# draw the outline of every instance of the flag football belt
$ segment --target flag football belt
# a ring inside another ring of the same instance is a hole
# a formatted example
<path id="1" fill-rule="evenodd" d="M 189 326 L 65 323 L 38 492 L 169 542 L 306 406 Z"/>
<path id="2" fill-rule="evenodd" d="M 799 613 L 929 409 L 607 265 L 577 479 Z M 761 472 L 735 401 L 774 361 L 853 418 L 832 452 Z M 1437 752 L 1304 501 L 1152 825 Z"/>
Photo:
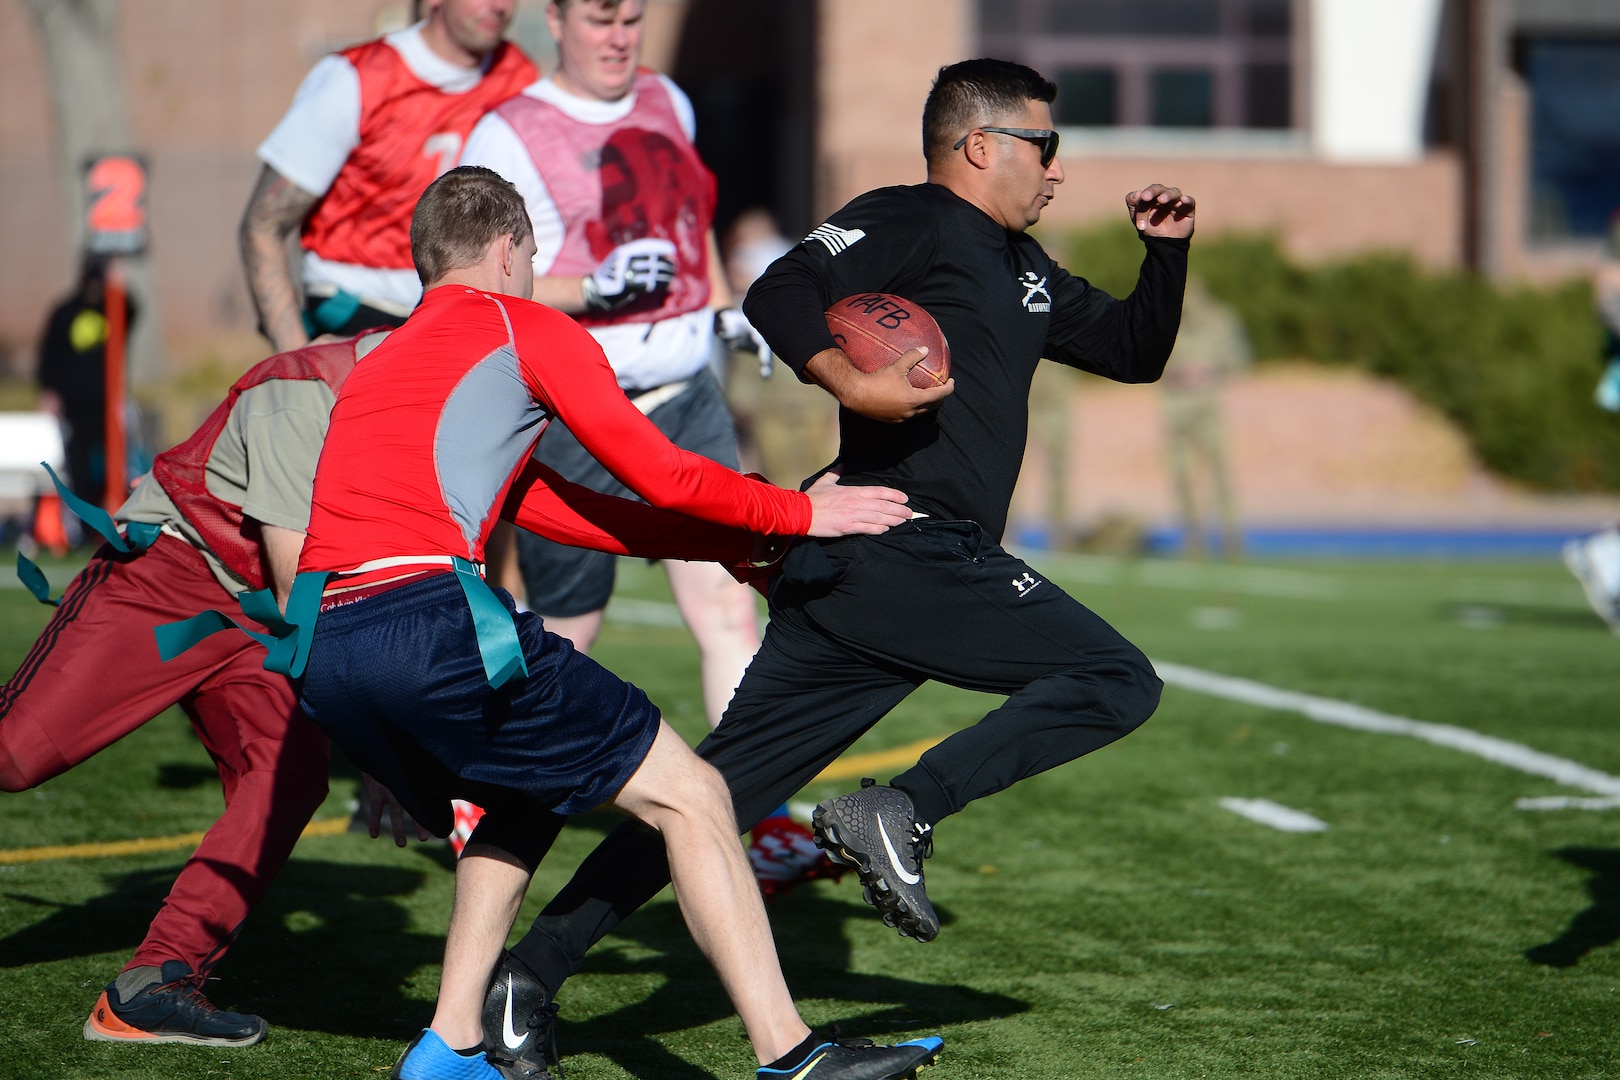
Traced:
<path id="1" fill-rule="evenodd" d="M 312 335 L 341 331 L 363 306 L 402 321 L 410 315 L 410 309 L 393 303 L 355 294 L 331 285 L 315 284 L 306 287 L 305 293 L 312 304 L 302 313 L 306 331 Z"/>
<path id="2" fill-rule="evenodd" d="M 368 562 L 345 571 L 307 571 L 295 576 L 283 616 L 270 589 L 242 592 L 237 598 L 245 614 L 270 629 L 268 634 L 251 631 L 219 611 L 210 609 L 183 621 L 161 625 L 154 629 L 161 660 L 168 661 L 216 632 L 235 628 L 268 647 L 264 668 L 296 679 L 304 675 L 315 626 L 330 579 L 399 566 L 447 566 L 454 572 L 467 602 L 488 684 L 493 690 L 528 672 L 512 615 L 489 587 L 473 562 L 455 555 L 397 556 Z"/>
<path id="3" fill-rule="evenodd" d="M 478 567 L 467 559 L 446 555 L 392 557 L 371 561 L 346 571 L 300 573 L 294 578 L 284 617 L 271 589 L 244 591 L 236 597 L 245 615 L 268 628 L 269 634 L 248 629 L 218 610 L 208 609 L 191 618 L 153 628 L 161 661 L 169 661 L 218 631 L 237 629 L 267 647 L 264 668 L 296 679 L 304 673 L 316 620 L 328 580 L 395 566 L 448 566 L 456 575 L 468 604 L 488 684 L 495 689 L 528 672 L 512 616 L 485 582 Z M 129 522 L 122 533 L 109 513 L 72 493 L 47 463 L 42 462 L 64 504 L 120 553 L 141 552 L 150 547 L 163 530 L 158 524 Z M 54 607 L 59 601 L 49 598 L 49 584 L 40 568 L 19 551 L 16 571 L 23 585 L 40 601 Z"/>
<path id="4" fill-rule="evenodd" d="M 103 509 L 79 497 L 66 486 L 48 463 L 40 462 L 50 477 L 63 504 L 88 526 L 100 535 L 117 551 L 125 554 L 142 551 L 150 547 L 162 530 L 162 525 L 129 521 L 121 534 L 113 518 Z M 20 581 L 38 601 L 55 607 L 59 601 L 49 597 L 49 586 L 42 570 L 19 551 L 17 557 L 17 574 Z"/>

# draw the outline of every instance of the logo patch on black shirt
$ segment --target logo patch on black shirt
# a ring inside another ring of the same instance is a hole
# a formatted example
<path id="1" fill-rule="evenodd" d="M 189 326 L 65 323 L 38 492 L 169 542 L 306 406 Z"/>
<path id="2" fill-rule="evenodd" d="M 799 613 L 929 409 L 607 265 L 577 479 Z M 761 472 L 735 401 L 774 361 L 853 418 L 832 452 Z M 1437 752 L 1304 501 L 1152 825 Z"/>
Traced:
<path id="1" fill-rule="evenodd" d="M 1032 313 L 1046 313 L 1051 311 L 1051 298 L 1046 289 L 1046 277 L 1039 276 L 1033 271 L 1026 271 L 1018 280 L 1018 284 L 1026 290 L 1022 302 L 1023 308 Z"/>
<path id="2" fill-rule="evenodd" d="M 860 229 L 847 230 L 824 222 L 805 237 L 805 241 L 816 240 L 823 244 L 834 257 L 866 236 L 865 231 Z"/>

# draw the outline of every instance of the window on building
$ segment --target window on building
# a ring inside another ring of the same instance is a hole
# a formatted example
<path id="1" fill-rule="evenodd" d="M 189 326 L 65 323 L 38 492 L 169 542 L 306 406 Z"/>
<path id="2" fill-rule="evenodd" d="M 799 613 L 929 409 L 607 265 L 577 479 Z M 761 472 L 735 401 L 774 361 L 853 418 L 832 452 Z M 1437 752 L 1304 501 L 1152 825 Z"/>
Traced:
<path id="1" fill-rule="evenodd" d="M 1028 63 L 1059 83 L 1056 121 L 1065 126 L 1288 129 L 1294 125 L 1296 0 L 978 0 L 980 52 Z"/>
<path id="2" fill-rule="evenodd" d="M 1244 97 L 1245 119 L 1244 126 L 1259 129 L 1285 129 L 1291 126 L 1292 110 L 1292 73 L 1289 65 L 1273 63 L 1253 63 L 1244 68 Z"/>
<path id="3" fill-rule="evenodd" d="M 1112 0 L 1056 0 L 1045 5 L 1047 29 L 1055 34 L 1079 34 L 1103 36 L 1162 36 L 1168 28 L 1178 37 L 1212 36 L 1220 32 L 1222 0 L 1157 0 L 1153 2 L 1123 3 Z"/>
<path id="4" fill-rule="evenodd" d="M 1109 127 L 1118 124 L 1117 73 L 1113 68 L 1070 68 L 1057 71 L 1054 78 L 1059 90 L 1055 107 L 1057 124 L 1070 126 Z"/>
<path id="5" fill-rule="evenodd" d="M 1152 100 L 1151 123 L 1157 127 L 1210 127 L 1213 122 L 1213 74 L 1208 70 L 1156 70 L 1151 73 L 1151 90 Z"/>
<path id="6" fill-rule="evenodd" d="M 980 33 L 1017 33 L 1019 26 L 1019 0 L 980 0 L 978 13 Z"/>
<path id="7" fill-rule="evenodd" d="M 1292 0 L 1251 0 L 1247 6 L 1247 22 L 1249 32 L 1258 37 L 1288 37 L 1292 30 Z"/>
<path id="8" fill-rule="evenodd" d="M 1552 240 L 1603 236 L 1610 216 L 1620 207 L 1620 93 L 1620 40 L 1542 40 L 1525 41 L 1521 52 L 1530 99 L 1530 231 L 1535 239 Z"/>

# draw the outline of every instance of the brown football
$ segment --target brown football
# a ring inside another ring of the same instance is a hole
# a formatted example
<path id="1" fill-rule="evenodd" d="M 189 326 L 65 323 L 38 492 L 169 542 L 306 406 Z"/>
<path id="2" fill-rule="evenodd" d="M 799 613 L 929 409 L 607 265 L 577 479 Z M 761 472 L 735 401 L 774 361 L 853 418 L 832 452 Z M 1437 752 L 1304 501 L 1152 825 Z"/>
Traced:
<path id="1" fill-rule="evenodd" d="M 950 352 L 945 336 L 932 316 L 919 305 L 898 296 L 882 293 L 862 293 L 847 297 L 833 304 L 825 313 L 827 326 L 838 345 L 860 371 L 873 372 L 895 363 L 906 351 L 927 346 L 930 355 L 910 370 L 909 380 L 914 387 L 927 388 L 943 385 L 950 378 Z"/>

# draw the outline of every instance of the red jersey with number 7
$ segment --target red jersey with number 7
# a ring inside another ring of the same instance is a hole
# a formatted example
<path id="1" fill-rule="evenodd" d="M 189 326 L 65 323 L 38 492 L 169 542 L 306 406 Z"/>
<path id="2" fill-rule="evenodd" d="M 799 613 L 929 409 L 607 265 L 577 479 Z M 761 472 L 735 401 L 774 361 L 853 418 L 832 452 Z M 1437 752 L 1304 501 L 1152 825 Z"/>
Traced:
<path id="1" fill-rule="evenodd" d="M 537 79 L 537 71 L 520 50 L 503 41 L 492 53 L 489 68 L 475 87 L 463 93 L 448 93 L 415 76 L 397 50 L 382 39 L 341 51 L 358 73 L 360 88 L 359 142 L 303 226 L 302 247 L 326 260 L 382 269 L 412 269 L 409 229 L 414 207 L 425 188 L 457 162 L 465 138 L 483 114 Z"/>

